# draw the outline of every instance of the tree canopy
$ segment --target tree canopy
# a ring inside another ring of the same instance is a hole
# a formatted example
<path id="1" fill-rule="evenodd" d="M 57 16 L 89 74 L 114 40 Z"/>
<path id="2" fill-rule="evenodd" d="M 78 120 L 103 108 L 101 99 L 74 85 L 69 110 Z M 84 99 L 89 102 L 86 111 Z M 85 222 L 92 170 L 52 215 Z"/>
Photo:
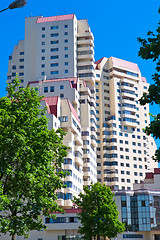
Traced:
<path id="1" fill-rule="evenodd" d="M 67 147 L 63 145 L 63 137 L 64 133 L 60 130 L 54 131 L 55 130 L 48 131 L 48 121 L 45 115 L 46 109 L 40 109 L 40 100 L 43 98 L 38 96 L 38 92 L 33 88 L 28 87 L 24 88 L 19 88 L 19 80 L 17 78 L 13 84 L 9 84 L 7 88 L 8 96 L 0 98 L 0 211 L 0 233 L 9 233 L 12 239 L 16 239 L 16 235 L 23 236 L 27 236 L 26 233 L 31 230 L 39 230 L 45 227 L 39 215 L 49 216 L 49 214 L 55 211 L 61 211 L 56 202 L 57 197 L 55 191 L 55 190 L 63 187 L 62 178 L 66 175 L 61 171 L 56 172 L 56 168 L 60 168 L 64 157 L 67 153 Z"/>
<path id="2" fill-rule="evenodd" d="M 91 185 L 89 189 L 86 185 L 84 188 L 84 194 L 80 193 L 78 198 L 74 197 L 74 202 L 78 207 L 82 211 L 78 214 L 80 218 L 81 224 L 82 225 L 79 230 L 79 233 L 83 235 L 84 240 L 89 240 L 93 237 L 99 239 L 100 239 L 100 236 L 111 238 L 116 237 L 118 233 L 120 233 L 124 231 L 124 226 L 118 219 L 119 211 L 118 213 L 117 207 L 114 200 L 113 199 L 114 194 L 111 192 L 110 188 L 97 182 L 97 183 Z"/>
<path id="3" fill-rule="evenodd" d="M 160 23 L 158 23 L 158 26 L 156 30 L 156 34 L 151 31 L 150 30 L 147 34 L 147 39 L 138 38 L 138 40 L 141 44 L 140 50 L 139 52 L 139 56 L 146 60 L 150 59 L 154 61 L 156 63 L 156 67 L 155 72 L 152 76 L 154 83 L 150 85 L 148 94 L 143 94 L 142 98 L 140 99 L 140 103 L 141 105 L 145 105 L 147 103 L 156 104 L 160 105 Z M 151 121 L 150 125 L 146 127 L 145 131 L 147 135 L 153 134 L 153 135 L 156 139 L 160 139 L 160 113 L 159 113 L 155 116 L 153 116 L 153 121 Z M 153 159 L 160 162 L 160 148 L 158 148 Z M 160 8 L 159 10 L 159 15 L 160 13 Z"/>

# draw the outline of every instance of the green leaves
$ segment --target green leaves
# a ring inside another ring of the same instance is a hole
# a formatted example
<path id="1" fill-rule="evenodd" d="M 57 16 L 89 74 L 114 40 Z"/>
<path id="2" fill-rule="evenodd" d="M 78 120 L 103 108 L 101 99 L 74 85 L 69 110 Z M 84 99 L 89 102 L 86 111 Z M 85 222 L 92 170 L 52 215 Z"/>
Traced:
<path id="1" fill-rule="evenodd" d="M 85 194 L 80 193 L 78 198 L 74 197 L 74 202 L 78 207 L 82 211 L 79 214 L 82 226 L 80 227 L 79 232 L 83 235 L 84 239 L 88 240 L 92 238 L 94 236 L 102 236 L 112 238 L 112 237 L 116 237 L 118 233 L 120 233 L 124 231 L 124 226 L 118 219 L 118 212 L 117 207 L 113 199 L 113 194 L 109 188 L 99 183 L 95 183 L 90 186 L 90 190 L 87 186 L 84 189 Z"/>
<path id="2" fill-rule="evenodd" d="M 16 234 L 26 236 L 26 232 L 30 230 L 39 230 L 45 227 L 39 216 L 44 213 L 49 216 L 50 212 L 61 211 L 56 202 L 57 198 L 55 191 L 63 187 L 62 177 L 66 177 L 64 173 L 58 174 L 55 169 L 62 166 L 63 160 L 67 153 L 67 147 L 63 145 L 63 139 L 64 133 L 60 129 L 56 131 L 53 130 L 49 131 L 47 125 L 48 121 L 45 115 L 46 109 L 40 109 L 40 100 L 42 99 L 34 89 L 28 87 L 18 90 L 19 81 L 16 77 L 14 84 L 10 84 L 7 88 L 8 92 L 8 97 L 4 97 L 0 99 L 0 211 L 0 232 L 4 233 L 9 232 L 13 236 Z"/>
<path id="3" fill-rule="evenodd" d="M 152 76 L 152 78 L 154 82 L 154 84 L 150 85 L 149 90 L 149 94 L 143 94 L 142 98 L 139 100 L 141 105 L 145 105 L 146 103 L 150 103 L 153 105 L 154 103 L 159 105 L 160 103 L 160 23 L 158 23 L 158 27 L 156 30 L 156 34 L 155 34 L 151 31 L 150 30 L 147 34 L 147 40 L 139 38 L 138 39 L 141 45 L 139 53 L 139 56 L 146 60 L 151 59 L 155 62 L 156 62 L 156 71 Z M 145 130 L 146 134 L 151 135 L 149 134 L 153 134 L 153 137 L 160 139 L 160 120 L 159 113 Z M 152 158 L 156 161 L 160 162 L 160 147 L 156 152 L 154 157 Z M 160 13 L 160 8 L 158 12 Z"/>

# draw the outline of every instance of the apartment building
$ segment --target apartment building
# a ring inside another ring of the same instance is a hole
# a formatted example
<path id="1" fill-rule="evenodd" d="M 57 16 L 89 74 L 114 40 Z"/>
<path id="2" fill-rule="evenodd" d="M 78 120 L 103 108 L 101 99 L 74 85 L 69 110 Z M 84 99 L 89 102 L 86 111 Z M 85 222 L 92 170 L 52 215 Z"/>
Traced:
<path id="1" fill-rule="evenodd" d="M 18 43 L 14 48 L 12 53 L 9 57 L 7 79 L 8 83 L 12 83 L 17 73 L 21 82 L 20 87 L 30 86 L 36 88 L 40 95 L 44 96 L 42 103 L 42 107 L 47 107 L 48 128 L 53 129 L 61 128 L 67 133 L 64 139 L 64 144 L 69 147 L 67 156 L 64 160 L 62 168 L 71 174 L 64 179 L 67 188 L 57 190 L 58 201 L 59 205 L 66 209 L 66 215 L 62 216 L 58 215 L 57 222 L 50 219 L 43 219 L 47 225 L 47 230 L 38 233 L 34 232 L 31 239 L 36 240 L 65 239 L 80 239 L 77 232 L 79 223 L 76 217 L 76 209 L 71 209 L 74 207 L 72 201 L 73 196 L 77 196 L 83 189 L 84 185 L 90 186 L 91 183 L 98 181 L 104 183 L 113 190 L 132 190 L 134 183 L 142 183 L 146 173 L 159 165 L 152 160 L 156 146 L 154 139 L 143 132 L 143 128 L 149 124 L 149 105 L 140 106 L 138 100 L 147 89 L 149 85 L 141 74 L 137 64 L 126 61 L 113 57 L 107 58 L 105 57 L 95 62 L 94 55 L 94 38 L 86 19 L 78 20 L 74 14 L 67 15 L 48 17 L 39 16 L 26 18 L 25 23 L 25 38 Z"/>
<path id="2" fill-rule="evenodd" d="M 36 88 L 39 92 L 39 94 L 44 96 L 43 107 L 47 105 L 48 111 L 47 117 L 50 119 L 49 124 L 49 129 L 61 127 L 67 134 L 64 139 L 64 143 L 69 147 L 68 156 L 64 160 L 63 168 L 71 173 L 64 180 L 67 188 L 58 192 L 59 204 L 67 209 L 73 205 L 71 199 L 83 190 L 83 185 L 88 185 L 97 181 L 96 144 L 96 124 L 95 101 L 95 94 L 94 87 L 95 83 L 94 56 L 94 38 L 86 19 L 79 21 L 73 13 L 68 15 L 49 17 L 32 17 L 26 18 L 25 25 L 25 39 L 20 41 L 14 48 L 13 53 L 9 58 L 8 75 L 7 73 L 8 82 L 13 82 L 17 73 L 21 82 L 21 88 L 29 85 Z"/>
<path id="3" fill-rule="evenodd" d="M 72 159 L 76 153 L 82 161 L 79 166 L 82 170 L 83 180 L 81 178 L 81 190 L 84 183 L 89 186 L 91 182 L 95 182 L 97 177 L 100 182 L 104 183 L 114 189 L 132 189 L 134 183 L 138 183 L 143 181 L 145 172 L 152 170 L 158 166 L 152 159 L 156 146 L 152 137 L 146 135 L 143 131 L 144 127 L 149 124 L 149 105 L 140 106 L 138 100 L 147 89 L 149 85 L 141 74 L 137 64 L 126 61 L 113 57 L 107 58 L 103 58 L 94 63 L 94 38 L 86 19 L 79 21 L 73 13 L 68 15 L 48 17 L 32 17 L 26 18 L 25 25 L 25 39 L 20 41 L 14 48 L 12 55 L 9 57 L 8 78 L 8 82 L 12 82 L 17 72 L 21 81 L 21 87 L 25 86 L 29 84 L 38 89 L 40 95 L 44 95 L 46 99 L 53 97 L 58 97 L 61 106 L 59 111 L 54 119 L 58 119 L 52 127 L 56 128 L 55 124 L 64 128 L 71 140 L 67 139 L 66 144 L 72 148 Z M 75 140 L 71 135 L 75 135 L 73 130 L 70 134 L 70 127 L 64 127 L 62 111 L 64 100 L 69 101 L 77 116 L 76 117 L 79 123 L 82 145 L 79 145 L 79 150 L 74 150 Z M 58 124 L 59 119 L 61 119 L 60 123 Z"/>
<path id="4" fill-rule="evenodd" d="M 97 134 L 97 177 L 99 181 L 111 187 L 111 189 L 133 189 L 133 184 L 143 182 L 146 172 L 150 171 L 159 166 L 151 159 L 156 149 L 156 145 L 154 139 L 150 136 L 146 135 L 143 130 L 150 122 L 149 115 L 149 105 L 141 106 L 138 101 L 141 97 L 143 93 L 147 93 L 149 85 L 144 77 L 143 78 L 137 64 L 122 60 L 114 57 L 102 58 L 95 63 L 96 81 L 95 85 L 96 97 Z"/>

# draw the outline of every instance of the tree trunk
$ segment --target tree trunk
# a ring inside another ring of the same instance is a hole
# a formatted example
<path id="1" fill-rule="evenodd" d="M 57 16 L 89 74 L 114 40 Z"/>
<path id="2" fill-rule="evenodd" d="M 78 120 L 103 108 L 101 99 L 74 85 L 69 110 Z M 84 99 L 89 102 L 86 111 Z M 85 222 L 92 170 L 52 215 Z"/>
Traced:
<path id="1" fill-rule="evenodd" d="M 13 234 L 11 240 L 16 240 L 16 234 Z"/>
<path id="2" fill-rule="evenodd" d="M 100 240 L 100 235 L 97 235 L 97 240 Z"/>

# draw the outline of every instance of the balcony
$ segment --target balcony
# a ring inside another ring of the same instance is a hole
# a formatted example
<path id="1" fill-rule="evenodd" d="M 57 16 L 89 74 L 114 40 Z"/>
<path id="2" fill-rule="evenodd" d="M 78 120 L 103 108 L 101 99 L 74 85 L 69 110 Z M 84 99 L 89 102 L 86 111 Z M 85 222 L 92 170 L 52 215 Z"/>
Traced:
<path id="1" fill-rule="evenodd" d="M 82 40 L 80 38 L 77 42 L 77 44 L 82 45 L 88 44 L 94 46 L 94 43 L 92 39 L 87 38 Z"/>
<path id="2" fill-rule="evenodd" d="M 130 91 L 126 92 L 128 91 L 124 92 L 121 92 L 122 97 L 126 97 L 134 99 L 136 98 L 135 93 L 129 92 Z M 134 92 L 134 91 L 133 90 L 133 92 Z"/>
<path id="3" fill-rule="evenodd" d="M 80 146 L 84 145 L 83 144 L 83 140 L 82 142 L 81 136 L 77 135 L 75 137 L 75 143 Z"/>
<path id="4" fill-rule="evenodd" d="M 75 154 L 75 161 L 79 166 L 83 166 L 82 154 L 78 151 L 76 151 Z"/>

